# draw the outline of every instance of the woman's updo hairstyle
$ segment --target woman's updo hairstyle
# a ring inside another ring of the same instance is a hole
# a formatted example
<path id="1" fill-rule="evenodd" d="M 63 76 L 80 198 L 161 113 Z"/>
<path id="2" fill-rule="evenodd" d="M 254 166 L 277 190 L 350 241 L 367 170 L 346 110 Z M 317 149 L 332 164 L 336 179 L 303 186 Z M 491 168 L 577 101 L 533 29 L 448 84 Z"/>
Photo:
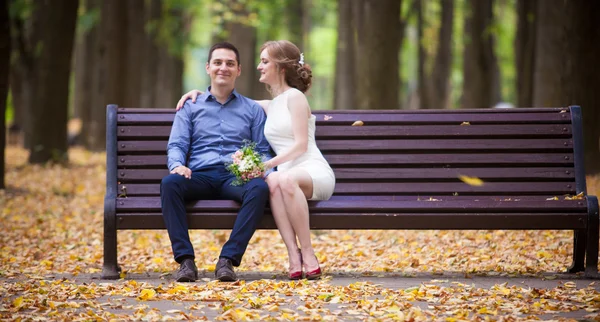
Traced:
<path id="1" fill-rule="evenodd" d="M 312 72 L 310 67 L 304 60 L 298 47 L 292 43 L 286 40 L 280 40 L 276 41 L 268 41 L 262 45 L 260 52 L 266 49 L 271 60 L 281 69 L 285 70 L 285 80 L 288 85 L 299 90 L 304 93 L 309 89 L 312 83 Z"/>

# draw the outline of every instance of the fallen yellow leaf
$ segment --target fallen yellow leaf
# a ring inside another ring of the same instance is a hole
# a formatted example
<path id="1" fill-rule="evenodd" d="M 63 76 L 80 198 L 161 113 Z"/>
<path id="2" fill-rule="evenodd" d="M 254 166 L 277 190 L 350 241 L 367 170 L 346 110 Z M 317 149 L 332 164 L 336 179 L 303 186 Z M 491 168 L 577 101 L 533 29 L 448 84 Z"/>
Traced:
<path id="1" fill-rule="evenodd" d="M 471 186 L 481 186 L 485 183 L 480 178 L 467 176 L 463 175 L 459 175 L 459 177 L 458 178 L 465 183 Z"/>
<path id="2" fill-rule="evenodd" d="M 143 289 L 141 292 L 140 297 L 139 295 L 138 299 L 144 301 L 150 300 L 154 298 L 156 294 L 156 291 L 153 289 Z"/>

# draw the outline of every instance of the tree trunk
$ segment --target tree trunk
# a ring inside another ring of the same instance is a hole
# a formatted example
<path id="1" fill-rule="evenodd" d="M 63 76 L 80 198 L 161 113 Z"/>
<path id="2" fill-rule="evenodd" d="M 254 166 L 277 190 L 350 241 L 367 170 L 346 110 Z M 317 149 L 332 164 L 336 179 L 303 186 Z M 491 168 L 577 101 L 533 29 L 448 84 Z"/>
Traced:
<path id="1" fill-rule="evenodd" d="M 479 108 L 492 107 L 500 101 L 500 78 L 498 65 L 494 50 L 495 42 L 493 34 L 490 31 L 493 21 L 493 0 L 469 0 L 470 8 L 470 12 L 466 13 L 465 26 L 465 42 L 463 70 L 463 87 L 462 108 Z"/>
<path id="2" fill-rule="evenodd" d="M 400 104 L 398 95 L 400 78 L 399 72 L 400 28 L 400 16 L 401 0 L 361 0 L 356 3 L 360 5 L 363 27 L 361 33 L 359 28 L 359 38 L 363 38 L 359 46 L 358 69 L 359 75 L 358 79 L 359 109 L 398 109 Z"/>
<path id="3" fill-rule="evenodd" d="M 155 87 L 158 80 L 159 51 L 157 43 L 157 28 L 154 28 L 145 33 L 143 40 L 144 56 L 143 63 L 143 67 L 140 74 L 142 75 L 141 88 L 140 106 L 144 108 L 157 108 Z M 156 25 L 161 18 L 162 0 L 150 0 L 149 4 L 146 8 L 144 16 L 145 18 L 145 25 Z"/>
<path id="4" fill-rule="evenodd" d="M 156 99 L 156 106 L 159 108 L 173 108 L 183 93 L 183 61 L 181 58 L 169 53 L 168 49 L 163 47 L 159 49 L 159 54 L 158 79 L 155 90 L 157 94 Z"/>
<path id="5" fill-rule="evenodd" d="M 0 48 L 3 48 L 0 51 L 0 114 L 1 112 L 0 123 L 0 189 L 5 189 L 5 159 L 6 137 L 6 105 L 7 101 L 10 75 L 11 36 L 11 32 L 9 16 L 8 0 L 0 0 Z"/>
<path id="6" fill-rule="evenodd" d="M 39 21 L 35 16 L 31 18 L 27 24 L 22 20 L 21 15 L 16 15 L 11 17 L 11 29 L 12 35 L 11 44 L 14 52 L 16 52 L 15 63 L 11 66 L 10 75 L 11 90 L 16 123 L 14 124 L 13 131 L 21 133 L 23 147 L 28 149 L 31 145 L 31 141 L 30 120 L 25 117 L 28 113 L 31 99 L 35 94 L 33 92 L 33 83 L 35 79 L 35 75 L 34 60 L 32 56 L 32 44 L 38 42 L 37 38 L 39 34 Z"/>
<path id="7" fill-rule="evenodd" d="M 237 78 L 235 87 L 238 92 L 244 96 L 255 98 L 259 92 L 254 88 L 258 89 L 259 84 L 255 75 L 256 63 L 258 60 L 256 52 L 257 38 L 256 28 L 252 26 L 241 24 L 243 23 L 228 23 L 227 28 L 229 36 L 229 41 L 237 47 L 240 54 L 240 62 L 242 70 L 240 77 Z"/>
<path id="8" fill-rule="evenodd" d="M 433 65 L 430 69 L 427 68 L 430 57 L 426 53 L 424 49 L 423 20 L 423 3 L 417 0 L 418 13 L 419 55 L 418 75 L 419 73 L 419 104 L 421 109 L 442 109 L 448 107 L 449 99 L 449 79 L 452 60 L 452 41 L 454 0 L 440 0 L 441 4 L 441 24 L 438 33 L 437 48 L 434 60 Z"/>
<path id="9" fill-rule="evenodd" d="M 597 104 L 600 100 L 600 93 L 595 89 L 600 88 L 600 75 L 593 67 L 600 55 L 600 22 L 597 18 L 600 14 L 600 1 L 572 0 L 561 2 L 539 1 L 537 8 L 535 62 L 534 85 L 534 106 L 558 106 L 578 105 L 582 106 L 583 118 L 585 153 L 585 167 L 588 174 L 600 174 L 600 125 L 600 108 Z"/>
<path id="10" fill-rule="evenodd" d="M 309 36 L 311 32 L 312 28 L 312 21 L 311 12 L 313 4 L 312 1 L 314 0 L 301 0 L 303 6 L 302 27 L 302 44 L 297 45 L 302 53 L 303 52 L 305 55 L 312 56 Z"/>
<path id="11" fill-rule="evenodd" d="M 126 29 L 127 17 L 126 2 L 115 0 L 102 0 L 101 5 L 101 15 L 98 27 L 98 37 L 95 49 L 94 65 L 93 94 L 94 99 L 86 139 L 88 148 L 95 151 L 102 151 L 105 147 L 106 125 L 106 106 L 110 104 L 125 105 L 127 85 L 127 38 Z"/>
<path id="12" fill-rule="evenodd" d="M 425 108 L 431 108 L 429 100 L 430 91 L 428 87 L 428 83 L 426 70 L 427 56 L 424 45 L 425 39 L 423 31 L 425 22 L 424 21 L 424 3 L 418 0 L 416 4 L 417 8 L 417 19 L 418 59 L 417 68 L 418 86 L 417 90 L 419 102 L 418 106 L 422 109 Z"/>
<path id="13" fill-rule="evenodd" d="M 127 13 L 127 22 L 126 26 L 127 46 L 126 55 L 127 59 L 126 68 L 126 73 L 127 77 L 126 82 L 126 91 L 124 99 L 120 104 L 127 107 L 140 107 L 141 99 L 142 66 L 145 54 L 143 46 L 145 36 L 144 1 L 138 0 L 128 1 L 124 1 Z"/>
<path id="14" fill-rule="evenodd" d="M 287 25 L 289 29 L 289 41 L 290 41 L 300 48 L 301 52 L 305 48 L 304 39 L 304 29 L 303 25 L 304 21 L 304 17 L 307 13 L 305 9 L 303 0 L 287 0 L 286 9 Z"/>
<path id="15" fill-rule="evenodd" d="M 13 121 L 9 129 L 9 134 L 12 143 L 24 146 L 25 128 L 25 123 L 24 119 L 25 115 L 25 105 L 23 102 L 23 96 L 22 91 L 23 81 L 18 70 L 20 67 L 20 59 L 16 57 L 15 62 L 10 70 L 10 92 L 12 97 L 13 113 Z M 10 44 L 14 47 L 14 45 Z"/>
<path id="16" fill-rule="evenodd" d="M 184 22 L 188 20 L 186 20 L 182 9 L 173 7 L 162 11 L 168 17 L 162 16 L 161 19 L 160 28 L 168 28 L 169 32 L 175 35 L 175 41 L 169 42 L 164 39 L 160 44 L 158 56 L 159 61 L 156 88 L 156 103 L 158 108 L 172 108 L 183 94 L 183 52 L 182 48 L 178 47 L 178 43 L 185 43 L 188 32 L 187 27 Z M 176 21 L 177 23 L 172 25 L 168 25 L 164 23 L 167 17 L 171 21 Z"/>
<path id="17" fill-rule="evenodd" d="M 34 96 L 36 100 L 30 105 L 31 135 L 31 142 L 29 163 L 44 163 L 48 161 L 63 162 L 67 160 L 67 129 L 69 82 L 74 39 L 75 24 L 77 16 L 78 0 L 64 0 L 59 7 L 52 0 L 36 1 L 34 11 L 35 19 L 40 19 L 40 42 L 36 43 L 36 48 L 40 51 L 35 53 L 35 64 L 36 72 Z"/>
<path id="18" fill-rule="evenodd" d="M 355 39 L 354 34 L 355 26 L 353 17 L 351 0 L 338 0 L 338 35 L 336 53 L 336 59 L 334 99 L 334 109 L 355 109 L 357 105 L 356 96 L 356 77 L 355 52 Z"/>
<path id="19" fill-rule="evenodd" d="M 449 81 L 452 62 L 452 44 L 453 22 L 454 0 L 441 0 L 442 7 L 441 16 L 441 24 L 438 36 L 438 46 L 432 73 L 429 79 L 429 103 L 431 108 L 447 108 L 449 105 Z M 427 106 L 422 107 L 427 108 Z"/>
<path id="20" fill-rule="evenodd" d="M 517 107 L 533 107 L 534 63 L 536 36 L 536 14 L 537 0 L 518 0 L 517 6 L 518 18 L 517 32 L 515 40 L 515 46 L 516 68 L 517 78 L 516 82 L 517 86 Z"/>
<path id="21" fill-rule="evenodd" d="M 100 108 L 101 104 L 98 100 L 97 96 L 93 89 L 95 70 L 97 64 L 96 57 L 96 47 L 98 40 L 98 22 L 89 29 L 86 30 L 80 35 L 76 49 L 74 101 L 75 109 L 82 123 L 81 140 L 85 147 L 90 148 L 89 140 L 94 134 L 90 133 L 92 118 L 92 112 L 93 108 Z M 98 10 L 99 6 L 97 0 L 85 0 L 86 11 Z"/>

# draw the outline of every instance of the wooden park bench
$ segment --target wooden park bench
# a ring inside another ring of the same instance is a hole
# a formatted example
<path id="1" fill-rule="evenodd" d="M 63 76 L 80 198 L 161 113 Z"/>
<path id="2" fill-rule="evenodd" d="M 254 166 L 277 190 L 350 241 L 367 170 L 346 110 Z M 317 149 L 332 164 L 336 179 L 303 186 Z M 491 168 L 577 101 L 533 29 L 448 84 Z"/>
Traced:
<path id="1" fill-rule="evenodd" d="M 493 109 L 467 110 L 428 110 L 316 111 L 318 145 L 333 168 L 337 179 L 334 195 L 329 201 L 309 201 L 311 229 L 337 229 L 501 230 L 574 230 L 573 262 L 567 271 L 571 273 L 585 271 L 586 276 L 595 277 L 597 273 L 599 234 L 598 202 L 596 197 L 586 195 L 586 180 L 584 172 L 581 109 L 577 106 L 565 108 Z M 160 180 L 169 173 L 167 169 L 166 147 L 175 111 L 163 109 L 120 108 L 109 104 L 107 112 L 107 170 L 104 229 L 104 262 L 102 278 L 118 279 L 120 269 L 117 262 L 117 230 L 146 229 L 164 229 L 159 193 Z M 187 210 L 190 229 L 231 229 L 238 209 L 237 202 L 225 200 L 203 200 L 189 203 Z M 259 229 L 275 229 L 276 225 L 271 215 L 263 216 Z M 477 185 L 477 178 L 483 180 L 483 185 Z"/>

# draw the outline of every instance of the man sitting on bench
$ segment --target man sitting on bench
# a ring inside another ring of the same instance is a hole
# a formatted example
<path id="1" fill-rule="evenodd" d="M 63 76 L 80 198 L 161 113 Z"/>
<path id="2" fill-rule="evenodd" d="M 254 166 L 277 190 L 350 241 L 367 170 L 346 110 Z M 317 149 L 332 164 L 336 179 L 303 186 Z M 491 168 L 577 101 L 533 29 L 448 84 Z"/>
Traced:
<path id="1" fill-rule="evenodd" d="M 263 110 L 256 102 L 237 93 L 234 88 L 236 78 L 240 75 L 239 52 L 232 44 L 224 42 L 213 45 L 210 50 L 206 70 L 211 80 L 211 85 L 194 103 L 190 100 L 176 113 L 168 144 L 168 167 L 171 174 L 163 178 L 160 189 L 162 213 L 169 235 L 175 260 L 181 265 L 175 276 L 178 282 L 192 282 L 198 279 L 198 274 L 193 247 L 189 237 L 186 210 L 186 201 L 204 199 L 228 199 L 240 202 L 241 206 L 228 241 L 223 245 L 215 271 L 216 278 L 222 281 L 235 281 L 237 278 L 232 266 L 239 266 L 246 248 L 262 217 L 269 197 L 269 189 L 263 178 L 252 179 L 240 187 L 231 184 L 237 178 L 227 170 L 225 163 L 231 161 L 231 155 L 243 145 L 246 140 L 255 142 L 259 153 L 271 157 L 270 147 L 263 134 L 265 115 Z M 186 158 L 189 153 L 189 159 L 186 164 Z"/>

